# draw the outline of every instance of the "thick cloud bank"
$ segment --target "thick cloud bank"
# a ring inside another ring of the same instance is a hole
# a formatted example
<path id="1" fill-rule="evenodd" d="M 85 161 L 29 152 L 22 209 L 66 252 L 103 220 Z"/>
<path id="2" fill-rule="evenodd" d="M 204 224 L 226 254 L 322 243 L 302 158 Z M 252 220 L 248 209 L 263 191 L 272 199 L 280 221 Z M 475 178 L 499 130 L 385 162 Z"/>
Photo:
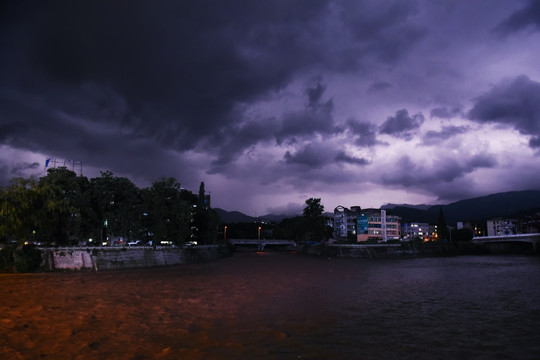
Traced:
<path id="1" fill-rule="evenodd" d="M 414 0 L 406 1 L 345 0 L 247 1 L 79 1 L 6 1 L 0 12 L 0 183 L 5 186 L 13 176 L 42 176 L 46 157 L 82 161 L 85 176 L 98 176 L 101 169 L 129 177 L 143 187 L 162 176 L 174 176 L 186 188 L 195 189 L 204 180 L 216 206 L 251 214 L 300 208 L 307 197 L 321 197 L 328 211 L 337 205 L 379 206 L 387 202 L 434 203 L 495 192 L 539 187 L 536 180 L 540 165 L 540 70 L 537 65 L 540 22 L 538 1 L 480 1 L 470 2 Z"/>

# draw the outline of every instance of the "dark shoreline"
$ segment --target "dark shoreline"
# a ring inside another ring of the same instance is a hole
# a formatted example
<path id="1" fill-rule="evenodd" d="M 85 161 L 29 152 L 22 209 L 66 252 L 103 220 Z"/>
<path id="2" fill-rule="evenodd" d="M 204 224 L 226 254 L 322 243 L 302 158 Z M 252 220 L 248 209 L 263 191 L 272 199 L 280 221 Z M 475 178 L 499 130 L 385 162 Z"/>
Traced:
<path id="1" fill-rule="evenodd" d="M 299 246 L 297 250 L 299 252 L 311 255 L 326 257 L 358 258 L 373 259 L 410 258 L 441 257 L 455 256 L 478 255 L 515 254 L 537 256 L 533 251 L 532 247 L 526 244 L 522 245 L 511 244 L 507 246 L 495 248 L 490 248 L 484 245 L 479 245 L 466 242 L 461 242 L 457 243 L 429 244 L 419 244 L 401 243 L 401 247 L 396 244 L 390 244 L 387 246 L 356 246 L 349 244 L 334 245 L 330 246 L 323 245 L 311 246 L 309 245 Z"/>

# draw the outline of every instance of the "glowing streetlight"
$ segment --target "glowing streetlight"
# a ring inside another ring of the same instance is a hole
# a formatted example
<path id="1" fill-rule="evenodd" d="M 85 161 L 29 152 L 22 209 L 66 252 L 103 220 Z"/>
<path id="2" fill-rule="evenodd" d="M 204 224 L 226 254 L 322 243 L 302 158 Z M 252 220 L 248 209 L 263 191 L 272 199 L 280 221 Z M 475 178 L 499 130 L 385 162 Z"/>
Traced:
<path id="1" fill-rule="evenodd" d="M 227 235 L 227 226 L 224 226 L 224 241 L 226 241 Z"/>
<path id="2" fill-rule="evenodd" d="M 258 240 L 260 240 L 260 236 L 261 228 L 259 225 L 258 230 Z"/>

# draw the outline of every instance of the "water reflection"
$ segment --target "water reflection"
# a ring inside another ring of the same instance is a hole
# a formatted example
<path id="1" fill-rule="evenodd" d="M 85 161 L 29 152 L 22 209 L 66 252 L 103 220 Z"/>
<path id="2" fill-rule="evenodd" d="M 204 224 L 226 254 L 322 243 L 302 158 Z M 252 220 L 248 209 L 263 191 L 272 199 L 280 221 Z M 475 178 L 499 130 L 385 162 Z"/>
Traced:
<path id="1" fill-rule="evenodd" d="M 60 353 L 66 358 L 178 359 L 430 359 L 478 358 L 535 359 L 540 352 L 540 288 L 540 259 L 535 257 L 499 256 L 412 259 L 400 260 L 331 259 L 284 252 L 239 252 L 230 258 L 212 263 L 165 268 L 76 274 L 43 274 L 35 276 L 1 277 L 2 288 L 7 290 L 0 304 L 4 327 L 0 332 L 0 355 L 16 358 L 52 358 Z"/>

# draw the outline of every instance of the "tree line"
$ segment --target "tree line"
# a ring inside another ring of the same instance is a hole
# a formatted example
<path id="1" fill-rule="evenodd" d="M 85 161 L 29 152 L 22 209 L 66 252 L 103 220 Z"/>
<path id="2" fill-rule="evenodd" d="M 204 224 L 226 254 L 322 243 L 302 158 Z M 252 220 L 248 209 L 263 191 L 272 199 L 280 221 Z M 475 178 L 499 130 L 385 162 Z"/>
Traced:
<path id="1" fill-rule="evenodd" d="M 279 223 L 263 222 L 239 222 L 226 224 L 228 228 L 224 232 L 228 239 L 255 239 L 259 237 L 262 239 L 281 239 L 292 240 L 299 244 L 306 244 L 325 243 L 328 239 L 332 237 L 332 228 L 327 222 L 324 216 L 324 207 L 321 203 L 321 198 L 310 198 L 305 201 L 305 207 L 301 215 L 282 219 Z"/>
<path id="2" fill-rule="evenodd" d="M 83 242 L 90 244 L 109 243 L 120 238 L 124 241 L 137 240 L 159 244 L 166 242 L 170 244 L 181 245 L 191 241 L 197 241 L 200 245 L 216 241 L 219 218 L 209 203 L 209 196 L 205 194 L 204 182 L 201 182 L 198 195 L 182 188 L 174 177 L 161 178 L 148 187 L 140 189 L 129 178 L 116 176 L 110 171 L 101 172 L 99 177 L 89 179 L 63 167 L 48 169 L 47 175 L 38 179 L 30 178 L 13 178 L 8 186 L 0 189 L 0 240 L 4 242 L 16 242 L 20 245 L 31 243 L 46 245 L 74 245 Z"/>

